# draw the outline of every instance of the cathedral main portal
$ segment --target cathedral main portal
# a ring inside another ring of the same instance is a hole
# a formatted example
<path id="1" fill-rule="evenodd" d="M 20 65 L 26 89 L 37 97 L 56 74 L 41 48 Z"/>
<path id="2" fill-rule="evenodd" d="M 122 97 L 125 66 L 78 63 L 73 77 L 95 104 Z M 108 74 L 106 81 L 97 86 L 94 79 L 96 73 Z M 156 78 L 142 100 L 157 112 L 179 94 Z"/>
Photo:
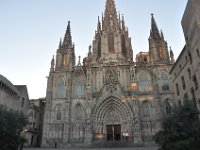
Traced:
<path id="1" fill-rule="evenodd" d="M 108 125 L 106 126 L 107 134 L 107 141 L 120 141 L 121 139 L 121 125 Z"/>

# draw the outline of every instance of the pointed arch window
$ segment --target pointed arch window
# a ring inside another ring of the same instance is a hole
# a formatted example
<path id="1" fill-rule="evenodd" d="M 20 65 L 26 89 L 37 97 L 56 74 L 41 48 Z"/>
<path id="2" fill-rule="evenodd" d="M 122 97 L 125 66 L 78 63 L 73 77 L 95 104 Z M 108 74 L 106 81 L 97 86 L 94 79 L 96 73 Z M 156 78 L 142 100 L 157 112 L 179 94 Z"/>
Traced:
<path id="1" fill-rule="evenodd" d="M 143 116 L 146 117 L 150 117 L 150 113 L 151 113 L 150 109 L 150 105 L 148 101 L 145 101 L 143 104 Z"/>
<path id="2" fill-rule="evenodd" d="M 109 33 L 108 38 L 108 44 L 109 52 L 115 52 L 114 45 L 114 37 L 113 33 Z"/>
<path id="3" fill-rule="evenodd" d="M 163 57 L 163 51 L 162 47 L 159 47 L 159 54 L 161 60 Z"/>
<path id="4" fill-rule="evenodd" d="M 84 96 L 84 84 L 81 82 L 77 82 L 75 85 L 75 96 L 82 97 L 80 96 Z"/>
<path id="5" fill-rule="evenodd" d="M 148 92 L 148 87 L 150 84 L 148 76 L 148 73 L 146 72 L 144 72 L 140 74 L 139 77 L 139 92 L 144 94 Z"/>
<path id="6" fill-rule="evenodd" d="M 82 104 L 78 103 L 74 106 L 74 112 L 73 110 L 74 114 L 74 117 L 73 117 L 76 121 L 80 121 L 84 120 L 84 116 L 85 117 Z"/>
<path id="7" fill-rule="evenodd" d="M 177 82 L 176 85 L 176 91 L 178 97 L 180 95 L 179 86 Z"/>
<path id="8" fill-rule="evenodd" d="M 195 87 L 195 89 L 198 89 L 198 83 L 197 78 L 195 73 L 193 76 L 193 80 Z"/>
<path id="9" fill-rule="evenodd" d="M 167 75 L 164 73 L 162 73 L 161 76 L 161 80 L 162 90 L 164 91 L 168 91 L 169 89 L 169 81 Z"/>
<path id="10" fill-rule="evenodd" d="M 172 108 L 169 101 L 167 100 L 166 99 L 165 105 L 166 113 L 167 115 L 171 115 L 172 113 Z"/>
<path id="11" fill-rule="evenodd" d="M 61 105 L 57 105 L 56 108 L 56 120 L 61 120 Z"/>
<path id="12" fill-rule="evenodd" d="M 186 88 L 185 79 L 183 75 L 181 78 L 182 82 L 183 90 L 187 89 Z"/>

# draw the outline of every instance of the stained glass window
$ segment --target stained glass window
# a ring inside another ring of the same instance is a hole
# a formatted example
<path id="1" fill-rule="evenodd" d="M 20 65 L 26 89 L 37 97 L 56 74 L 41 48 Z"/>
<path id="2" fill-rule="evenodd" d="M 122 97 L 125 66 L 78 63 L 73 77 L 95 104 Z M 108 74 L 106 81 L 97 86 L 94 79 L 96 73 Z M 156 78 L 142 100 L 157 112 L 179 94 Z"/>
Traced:
<path id="1" fill-rule="evenodd" d="M 146 73 L 142 73 L 141 75 L 140 73 L 139 80 L 139 92 L 144 93 L 144 92 L 148 92 L 148 87 L 149 83 L 147 74 Z"/>
<path id="2" fill-rule="evenodd" d="M 164 91 L 168 91 L 169 89 L 169 81 L 167 75 L 164 73 L 162 73 L 161 76 L 161 80 L 162 90 Z"/>
<path id="3" fill-rule="evenodd" d="M 76 82 L 75 89 L 75 96 L 83 96 L 84 94 L 84 87 L 83 83 L 79 82 L 77 84 Z"/>

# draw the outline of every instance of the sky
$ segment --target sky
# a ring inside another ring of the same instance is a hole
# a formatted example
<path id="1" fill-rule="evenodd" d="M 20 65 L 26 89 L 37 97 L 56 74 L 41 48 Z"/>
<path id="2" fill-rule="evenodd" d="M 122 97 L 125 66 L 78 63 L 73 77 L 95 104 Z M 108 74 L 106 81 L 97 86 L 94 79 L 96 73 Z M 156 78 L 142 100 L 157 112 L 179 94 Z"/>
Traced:
<path id="1" fill-rule="evenodd" d="M 53 55 L 55 55 L 57 50 L 60 38 L 63 38 L 65 33 L 68 21 L 71 20 L 71 25 L 72 39 L 75 45 L 76 58 L 80 55 L 82 59 L 85 57 L 88 51 L 88 47 L 92 42 L 96 28 L 98 16 L 101 16 L 105 9 L 106 0 L 0 0 L 0 73 L 13 83 L 15 85 L 27 85 L 30 100 L 45 97 L 46 93 L 47 77 L 49 75 L 50 63 Z M 187 0 L 115 0 L 117 11 L 124 15 L 126 25 L 129 30 L 129 35 L 132 40 L 132 45 L 134 56 L 141 51 L 148 51 L 148 40 L 151 23 L 151 13 L 153 13 L 159 29 L 162 29 L 165 39 L 174 51 L 175 58 L 177 58 L 183 47 L 185 42 L 181 24 L 181 20 L 186 6 Z"/>

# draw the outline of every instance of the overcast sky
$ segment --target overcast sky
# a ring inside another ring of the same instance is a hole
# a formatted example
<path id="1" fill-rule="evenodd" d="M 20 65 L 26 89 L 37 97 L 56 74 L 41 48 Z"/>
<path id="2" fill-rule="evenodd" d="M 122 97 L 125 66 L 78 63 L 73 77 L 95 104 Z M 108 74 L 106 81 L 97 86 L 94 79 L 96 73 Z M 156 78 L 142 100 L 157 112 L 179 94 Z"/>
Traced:
<path id="1" fill-rule="evenodd" d="M 49 73 L 50 63 L 53 55 L 55 55 L 59 43 L 59 39 L 64 37 L 68 21 L 70 20 L 71 22 L 72 37 L 75 44 L 76 57 L 80 56 L 85 57 L 88 51 L 88 47 L 92 42 L 96 28 L 98 15 L 99 17 L 105 9 L 105 0 L 0 0 L 0 73 L 11 81 L 14 85 L 27 85 L 30 99 L 45 97 L 46 93 L 46 77 Z M 169 46 L 171 46 L 175 54 L 176 59 L 184 46 L 184 38 L 181 26 L 181 21 L 187 1 L 188 0 L 115 0 L 117 11 L 124 15 L 126 24 L 129 30 L 130 37 L 132 38 L 132 44 L 134 56 L 141 51 L 148 51 L 148 40 L 151 21 L 151 14 L 153 12 L 159 29 L 162 29 Z"/>

